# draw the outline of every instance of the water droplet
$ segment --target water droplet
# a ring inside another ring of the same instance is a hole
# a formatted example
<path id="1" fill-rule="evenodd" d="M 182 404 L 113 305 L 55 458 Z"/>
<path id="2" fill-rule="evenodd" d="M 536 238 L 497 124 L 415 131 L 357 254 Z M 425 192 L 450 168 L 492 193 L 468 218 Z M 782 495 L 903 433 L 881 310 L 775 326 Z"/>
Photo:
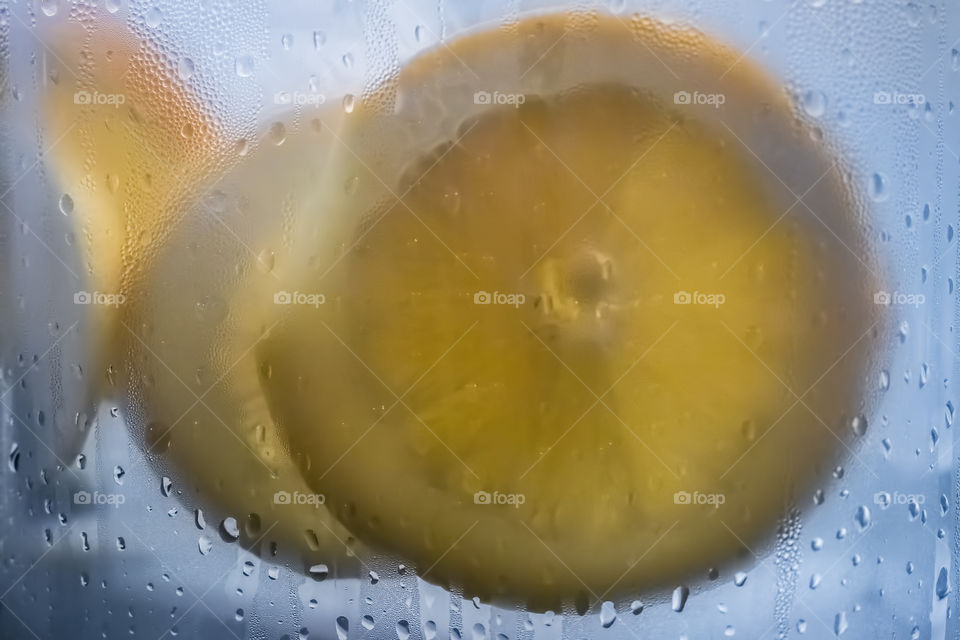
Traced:
<path id="1" fill-rule="evenodd" d="M 369 615 L 364 615 L 361 620 L 361 625 L 364 629 L 368 630 L 372 630 L 375 626 L 375 622 L 373 617 Z"/>
<path id="2" fill-rule="evenodd" d="M 201 536 L 198 541 L 198 545 L 199 551 L 202 555 L 206 555 L 212 550 L 213 544 L 209 538 L 205 536 Z"/>
<path id="3" fill-rule="evenodd" d="M 316 564 L 309 567 L 308 571 L 311 576 L 316 580 L 320 581 L 325 579 L 329 575 L 329 570 L 326 564 Z"/>
<path id="4" fill-rule="evenodd" d="M 879 378 L 879 384 L 880 390 L 885 391 L 889 390 L 890 384 L 890 376 L 889 371 L 885 370 L 881 370 Z"/>
<path id="5" fill-rule="evenodd" d="M 398 640 L 409 640 L 410 634 L 409 623 L 405 620 L 399 620 L 396 625 L 396 633 Z"/>
<path id="6" fill-rule="evenodd" d="M 354 110 L 355 106 L 355 97 L 351 94 L 345 94 L 343 101 L 343 106 L 344 110 L 347 114 L 351 114 Z"/>
<path id="7" fill-rule="evenodd" d="M 869 508 L 865 505 L 860 505 L 857 510 L 855 518 L 861 529 L 867 528 L 871 522 L 871 513 Z"/>
<path id="8" fill-rule="evenodd" d="M 601 604 L 600 621 L 603 628 L 608 628 L 613 625 L 617 618 L 617 615 L 613 601 L 606 601 Z"/>
<path id="9" fill-rule="evenodd" d="M 738 587 L 742 587 L 745 583 L 748 577 L 746 573 L 741 571 L 736 573 L 734 577 L 734 584 Z"/>
<path id="10" fill-rule="evenodd" d="M 879 202 L 885 201 L 888 197 L 887 188 L 887 180 L 884 174 L 878 172 L 873 174 L 870 179 L 868 191 L 870 196 L 874 201 Z"/>
<path id="11" fill-rule="evenodd" d="M 819 537 L 815 537 L 811 542 L 811 549 L 814 551 L 818 551 L 822 550 L 824 543 L 823 539 Z"/>
<path id="12" fill-rule="evenodd" d="M 681 585 L 676 587 L 672 595 L 672 609 L 676 612 L 682 612 L 686 603 L 689 593 L 688 587 Z"/>
<path id="13" fill-rule="evenodd" d="M 255 65 L 255 60 L 252 56 L 246 55 L 235 58 L 235 71 L 238 76 L 243 77 L 249 77 L 254 73 Z"/>
<path id="14" fill-rule="evenodd" d="M 313 36 L 313 41 L 315 49 L 320 49 L 326 42 L 326 34 L 322 31 L 314 31 Z"/>
<path id="15" fill-rule="evenodd" d="M 844 634 L 848 628 L 848 624 L 847 619 L 845 612 L 840 612 L 836 614 L 834 624 L 834 631 L 837 636 L 840 636 Z"/>
<path id="16" fill-rule="evenodd" d="M 41 10 L 46 16 L 50 17 L 55 16 L 58 12 L 59 7 L 56 0 L 41 0 L 40 5 Z"/>
<path id="17" fill-rule="evenodd" d="M 949 586 L 947 569 L 941 566 L 936 583 L 935 591 L 938 599 L 942 600 L 949 594 Z"/>
<path id="18" fill-rule="evenodd" d="M 633 600 L 630 605 L 630 610 L 633 615 L 638 615 L 643 612 L 644 607 L 643 603 L 639 600 Z"/>
<path id="19" fill-rule="evenodd" d="M 117 485 L 122 485 L 124 481 L 125 472 L 123 468 L 118 464 L 114 469 L 114 479 Z"/>
<path id="20" fill-rule="evenodd" d="M 281 36 L 281 43 L 282 47 L 286 50 L 290 50 L 293 45 L 293 34 L 287 33 Z"/>
<path id="21" fill-rule="evenodd" d="M 59 208 L 60 212 L 64 215 L 68 215 L 73 212 L 74 208 L 74 203 L 72 197 L 68 194 L 64 193 L 59 200 Z"/>
<path id="22" fill-rule="evenodd" d="M 8 458 L 8 464 L 10 469 L 15 473 L 18 471 L 19 462 L 20 458 L 20 454 L 19 447 L 17 443 L 12 443 Z"/>
<path id="23" fill-rule="evenodd" d="M 347 640 L 349 636 L 349 622 L 347 618 L 343 616 L 337 617 L 335 626 L 338 640 Z"/>
<path id="24" fill-rule="evenodd" d="M 851 428 L 857 436 L 865 436 L 867 429 L 867 419 L 862 415 L 858 415 L 851 420 L 850 424 Z"/>
<path id="25" fill-rule="evenodd" d="M 827 100 L 825 95 L 819 91 L 808 91 L 803 97 L 802 104 L 804 111 L 810 116 L 814 118 L 819 118 L 823 116 L 826 110 Z"/>
<path id="26" fill-rule="evenodd" d="M 911 520 L 916 519 L 920 514 L 920 508 L 918 504 L 915 500 L 911 499 L 908 504 L 908 509 L 909 515 Z"/>
<path id="27" fill-rule="evenodd" d="M 231 540 L 237 540 L 240 534 L 239 527 L 236 519 L 232 517 L 226 517 L 221 524 L 221 529 L 224 535 Z"/>
<path id="28" fill-rule="evenodd" d="M 152 29 L 157 28 L 160 24 L 162 17 L 161 11 L 158 8 L 154 7 L 148 10 L 145 16 L 145 22 L 148 27 Z"/>
<path id="29" fill-rule="evenodd" d="M 287 132 L 283 123 L 279 122 L 274 122 L 269 129 L 269 137 L 272 143 L 278 146 L 283 144 L 286 139 Z"/>
<path id="30" fill-rule="evenodd" d="M 161 477 L 161 492 L 164 497 L 169 497 L 172 487 L 172 480 L 166 476 Z"/>
<path id="31" fill-rule="evenodd" d="M 178 74 L 182 80 L 187 80 L 191 78 L 195 72 L 195 64 L 191 58 L 187 57 L 181 57 L 178 63 Z"/>

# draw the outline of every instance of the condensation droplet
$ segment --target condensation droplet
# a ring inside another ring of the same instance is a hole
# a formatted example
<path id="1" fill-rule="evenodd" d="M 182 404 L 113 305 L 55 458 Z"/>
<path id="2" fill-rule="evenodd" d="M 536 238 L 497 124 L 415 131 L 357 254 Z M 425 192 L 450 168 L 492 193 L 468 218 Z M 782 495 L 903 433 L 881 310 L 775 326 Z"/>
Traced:
<path id="1" fill-rule="evenodd" d="M 269 128 L 269 137 L 272 143 L 278 146 L 283 144 L 286 139 L 287 133 L 284 124 L 280 122 L 276 122 Z"/>
<path id="2" fill-rule="evenodd" d="M 254 73 L 255 65 L 255 60 L 252 56 L 246 55 L 245 56 L 241 56 L 235 59 L 235 71 L 238 76 L 243 77 L 249 77 Z"/>
<path id="3" fill-rule="evenodd" d="M 601 604 L 600 621 L 603 628 L 608 628 L 613 625 L 617 618 L 617 615 L 613 601 L 606 601 Z"/>
<path id="4" fill-rule="evenodd" d="M 50 17 L 55 16 L 58 12 L 59 7 L 56 0 L 41 0 L 40 5 L 41 10 L 45 15 Z"/>
<path id="5" fill-rule="evenodd" d="M 826 111 L 827 100 L 825 95 L 819 91 L 809 91 L 803 96 L 802 103 L 804 111 L 810 116 L 814 118 L 819 118 L 823 116 Z"/>
<path id="6" fill-rule="evenodd" d="M 887 180 L 884 174 L 877 172 L 872 175 L 869 182 L 869 194 L 872 199 L 877 202 L 885 201 L 888 197 L 887 186 Z"/>
<path id="7" fill-rule="evenodd" d="M 59 208 L 60 212 L 64 215 L 68 215 L 73 212 L 74 208 L 74 203 L 72 197 L 68 194 L 64 193 L 59 200 Z"/>
<path id="8" fill-rule="evenodd" d="M 145 15 L 145 23 L 149 28 L 154 29 L 158 27 L 162 19 L 162 15 L 161 11 L 157 8 L 153 6 Z"/>
<path id="9" fill-rule="evenodd" d="M 689 593 L 689 588 L 681 584 L 680 586 L 676 587 L 672 594 L 671 605 L 674 612 L 682 612 L 685 606 Z"/>
<path id="10" fill-rule="evenodd" d="M 195 64 L 191 58 L 187 57 L 182 57 L 178 62 L 178 74 L 182 80 L 187 80 L 191 78 L 195 71 Z"/>

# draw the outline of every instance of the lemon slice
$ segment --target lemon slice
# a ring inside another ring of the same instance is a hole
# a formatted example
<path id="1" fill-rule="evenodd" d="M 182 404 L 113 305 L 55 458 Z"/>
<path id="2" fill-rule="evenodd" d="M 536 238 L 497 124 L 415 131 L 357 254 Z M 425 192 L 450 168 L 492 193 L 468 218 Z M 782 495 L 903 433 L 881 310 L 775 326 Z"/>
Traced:
<path id="1" fill-rule="evenodd" d="M 866 353 L 859 341 L 870 326 L 868 277 L 852 247 L 862 247 L 842 180 L 794 120 L 783 94 L 755 68 L 699 34 L 639 21 L 630 26 L 613 19 L 554 16 L 464 38 L 411 63 L 396 82 L 396 109 L 358 109 L 340 140 L 354 155 L 361 200 L 346 199 L 332 216 L 359 220 L 336 254 L 298 242 L 287 286 L 296 293 L 278 326 L 258 345 L 262 386 L 272 415 L 309 484 L 357 537 L 414 562 L 427 577 L 484 597 L 538 606 L 656 587 L 723 564 L 757 544 L 815 478 L 836 461 L 850 432 L 841 425 L 860 409 L 859 376 Z M 822 176 L 809 198 L 834 227 L 832 234 L 802 208 L 782 218 L 794 199 Z M 674 95 L 695 90 L 690 102 Z"/>

